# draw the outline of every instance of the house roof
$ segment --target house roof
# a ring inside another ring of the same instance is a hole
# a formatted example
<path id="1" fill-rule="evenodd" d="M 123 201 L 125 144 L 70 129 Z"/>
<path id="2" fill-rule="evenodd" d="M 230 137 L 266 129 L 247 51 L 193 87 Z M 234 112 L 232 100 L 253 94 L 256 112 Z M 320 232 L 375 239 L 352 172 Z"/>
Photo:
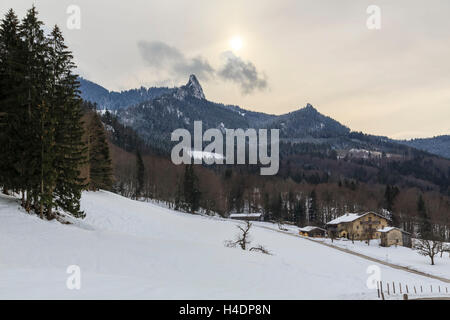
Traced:
<path id="1" fill-rule="evenodd" d="M 328 222 L 327 225 L 331 225 L 335 224 L 346 223 L 354 221 L 362 217 L 363 215 L 355 213 L 347 213 L 339 217 Z"/>
<path id="2" fill-rule="evenodd" d="M 395 227 L 386 227 L 382 229 L 378 229 L 377 232 L 380 232 L 385 233 L 389 232 L 393 230 L 398 230 L 403 233 L 407 234 L 411 234 L 407 232 L 402 229 Z"/>
<path id="3" fill-rule="evenodd" d="M 302 228 L 299 228 L 299 231 L 304 232 L 309 232 L 313 230 L 318 229 L 316 230 L 326 231 L 326 230 L 319 227 L 313 226 L 306 226 Z"/>
<path id="4" fill-rule="evenodd" d="M 327 225 L 334 225 L 344 223 L 352 222 L 367 215 L 371 213 L 387 220 L 391 220 L 390 219 L 379 214 L 374 212 L 367 212 L 362 214 L 356 213 L 347 213 L 327 223 Z"/>
<path id="5" fill-rule="evenodd" d="M 257 218 L 262 216 L 262 214 L 260 213 L 234 213 L 229 215 L 229 218 L 245 218 L 252 217 Z"/>

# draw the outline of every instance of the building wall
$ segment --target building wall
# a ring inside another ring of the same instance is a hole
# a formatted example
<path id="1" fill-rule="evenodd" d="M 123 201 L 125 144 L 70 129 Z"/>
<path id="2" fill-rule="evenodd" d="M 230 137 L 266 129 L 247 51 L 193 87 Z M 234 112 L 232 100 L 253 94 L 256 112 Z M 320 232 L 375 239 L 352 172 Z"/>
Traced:
<path id="1" fill-rule="evenodd" d="M 381 240 L 381 245 L 386 247 L 394 245 L 398 245 L 403 246 L 403 238 L 402 233 L 400 230 L 394 229 L 390 231 L 385 233 L 382 233 Z"/>
<path id="2" fill-rule="evenodd" d="M 376 239 L 380 238 L 381 234 L 375 230 L 380 229 L 388 226 L 388 220 L 377 215 L 372 213 L 370 213 L 352 222 L 341 224 L 337 226 L 338 236 L 347 237 L 351 238 L 352 233 L 355 240 L 366 239 L 367 229 L 371 227 L 373 231 L 372 235 L 372 239 Z"/>

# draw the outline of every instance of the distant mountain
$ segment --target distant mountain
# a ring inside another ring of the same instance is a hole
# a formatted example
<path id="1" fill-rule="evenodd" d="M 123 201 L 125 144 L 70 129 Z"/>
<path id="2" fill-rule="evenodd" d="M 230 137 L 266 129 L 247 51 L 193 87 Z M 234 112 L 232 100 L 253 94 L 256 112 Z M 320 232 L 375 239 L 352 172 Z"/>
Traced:
<path id="1" fill-rule="evenodd" d="M 197 78 L 192 74 L 185 85 L 170 89 L 145 101 L 134 103 L 140 99 L 117 103 L 109 91 L 107 95 L 117 107 L 114 113 L 103 113 L 103 122 L 112 128 L 115 144 L 129 145 L 130 151 L 138 146 L 131 141 L 139 140 L 139 144 L 165 157 L 169 155 L 173 145 L 178 142 L 171 142 L 171 134 L 175 129 L 182 128 L 189 130 L 193 134 L 194 121 L 202 120 L 203 130 L 216 127 L 224 132 L 226 128 L 232 129 L 263 128 L 280 130 L 280 168 L 278 176 L 299 183 L 318 184 L 333 181 L 356 188 L 358 182 L 383 185 L 389 184 L 410 188 L 416 187 L 425 190 L 434 190 L 450 196 L 449 175 L 450 160 L 443 159 L 429 153 L 382 136 L 376 136 L 353 131 L 333 119 L 322 114 L 310 104 L 293 112 L 279 116 L 249 111 L 236 106 L 212 102 L 207 99 Z M 90 97 L 96 95 L 105 96 L 105 91 L 99 85 L 84 86 L 84 97 Z M 127 90 L 132 96 L 137 90 Z"/>
<path id="2" fill-rule="evenodd" d="M 439 155 L 446 158 L 450 158 L 450 135 L 441 135 L 443 136 L 438 136 L 431 138 L 416 139 L 408 140 L 397 140 L 398 143 L 402 144 L 407 145 L 414 148 L 426 151 L 433 154 Z"/>
<path id="3" fill-rule="evenodd" d="M 133 129 L 151 146 L 164 150 L 169 150 L 173 144 L 170 140 L 170 133 L 177 128 L 186 128 L 193 134 L 193 125 L 195 120 L 202 120 L 204 130 L 211 128 L 218 128 L 222 130 L 226 128 L 256 128 L 279 129 L 281 141 L 287 143 L 295 145 L 289 153 L 298 153 L 307 150 L 339 150 L 339 156 L 344 158 L 347 154 L 353 157 L 370 153 L 372 157 L 378 154 L 387 156 L 412 154 L 420 154 L 415 148 L 431 152 L 430 150 L 390 139 L 386 137 L 369 135 L 359 132 L 353 132 L 347 127 L 335 120 L 322 114 L 309 103 L 305 107 L 289 113 L 278 116 L 246 110 L 234 105 L 225 105 L 207 100 L 200 83 L 195 75 L 191 75 L 186 85 L 173 88 L 145 88 L 135 89 L 119 92 L 111 92 L 100 86 L 85 79 L 81 79 L 81 89 L 83 98 L 97 103 L 100 109 L 114 110 L 120 122 Z"/>
<path id="4" fill-rule="evenodd" d="M 166 93 L 174 91 L 174 89 L 163 87 L 156 87 L 148 88 L 142 87 L 138 89 L 132 89 L 120 92 L 110 91 L 103 87 L 95 83 L 79 77 L 81 96 L 83 99 L 97 104 L 98 109 L 104 110 L 105 109 L 114 111 L 133 105 L 156 98 Z"/>
<path id="5" fill-rule="evenodd" d="M 349 135 L 350 129 L 331 118 L 323 115 L 316 110 L 309 102 L 305 107 L 296 111 L 285 114 L 278 117 L 269 125 L 273 128 L 280 129 L 281 136 L 285 138 L 302 138 L 306 137 L 317 138 L 334 138 Z"/>

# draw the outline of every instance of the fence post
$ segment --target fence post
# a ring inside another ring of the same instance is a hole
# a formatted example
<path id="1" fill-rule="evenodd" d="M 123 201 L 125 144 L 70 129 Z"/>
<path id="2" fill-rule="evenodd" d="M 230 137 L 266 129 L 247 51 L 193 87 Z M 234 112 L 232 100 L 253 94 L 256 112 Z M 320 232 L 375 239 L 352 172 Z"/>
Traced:
<path id="1" fill-rule="evenodd" d="M 421 293 L 423 293 L 423 288 L 421 284 L 420 289 L 421 287 Z"/>
<path id="2" fill-rule="evenodd" d="M 387 283 L 387 292 L 389 296 L 390 294 L 389 287 L 389 283 Z"/>
<path id="3" fill-rule="evenodd" d="M 402 290 L 401 283 L 399 283 L 400 293 L 401 294 L 402 294 Z"/>
<path id="4" fill-rule="evenodd" d="M 430 285 L 431 290 L 431 294 L 433 292 L 432 287 L 432 285 Z"/>
<path id="5" fill-rule="evenodd" d="M 409 294 L 408 284 L 407 286 L 406 284 L 406 293 Z"/>
<path id="6" fill-rule="evenodd" d="M 395 285 L 394 281 L 392 282 L 393 294 L 395 294 Z"/>
<path id="7" fill-rule="evenodd" d="M 414 291 L 416 295 L 417 293 L 416 286 L 414 286 Z"/>
<path id="8" fill-rule="evenodd" d="M 377 293 L 379 299 L 380 297 L 380 290 L 379 281 L 377 281 Z"/>

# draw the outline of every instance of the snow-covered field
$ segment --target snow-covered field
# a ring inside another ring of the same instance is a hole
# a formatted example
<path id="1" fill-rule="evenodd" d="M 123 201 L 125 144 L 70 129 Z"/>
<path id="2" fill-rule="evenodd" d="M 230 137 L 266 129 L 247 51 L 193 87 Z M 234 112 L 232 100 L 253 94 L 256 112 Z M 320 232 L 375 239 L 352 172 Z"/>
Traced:
<path id="1" fill-rule="evenodd" d="M 322 241 L 326 243 L 331 244 L 384 261 L 415 270 L 450 279 L 450 260 L 449 253 L 444 253 L 441 258 L 441 254 L 435 256 L 435 265 L 430 265 L 430 258 L 418 254 L 415 250 L 401 246 L 381 247 L 379 239 L 370 241 L 370 245 L 368 245 L 363 241 L 354 241 L 354 243 L 350 240 L 335 240 L 332 244 L 330 239 L 321 239 L 317 241 Z"/>
<path id="2" fill-rule="evenodd" d="M 71 225 L 42 221 L 35 216 L 27 215 L 13 198 L 0 196 L 0 299 L 24 298 L 29 299 L 248 299 L 377 299 L 377 291 L 367 287 L 367 268 L 374 264 L 380 268 L 382 281 L 399 281 L 403 283 L 444 286 L 449 284 L 382 265 L 297 237 L 291 236 L 256 226 L 251 229 L 252 244 L 262 244 L 274 254 L 266 255 L 223 246 L 225 240 L 233 239 L 237 231 L 237 221 L 232 221 L 180 213 L 148 203 L 130 200 L 111 193 L 103 192 L 84 192 L 81 206 L 88 216 L 83 220 L 77 220 Z M 69 290 L 66 285 L 67 269 L 69 265 L 78 265 L 81 271 L 81 290 Z"/>

